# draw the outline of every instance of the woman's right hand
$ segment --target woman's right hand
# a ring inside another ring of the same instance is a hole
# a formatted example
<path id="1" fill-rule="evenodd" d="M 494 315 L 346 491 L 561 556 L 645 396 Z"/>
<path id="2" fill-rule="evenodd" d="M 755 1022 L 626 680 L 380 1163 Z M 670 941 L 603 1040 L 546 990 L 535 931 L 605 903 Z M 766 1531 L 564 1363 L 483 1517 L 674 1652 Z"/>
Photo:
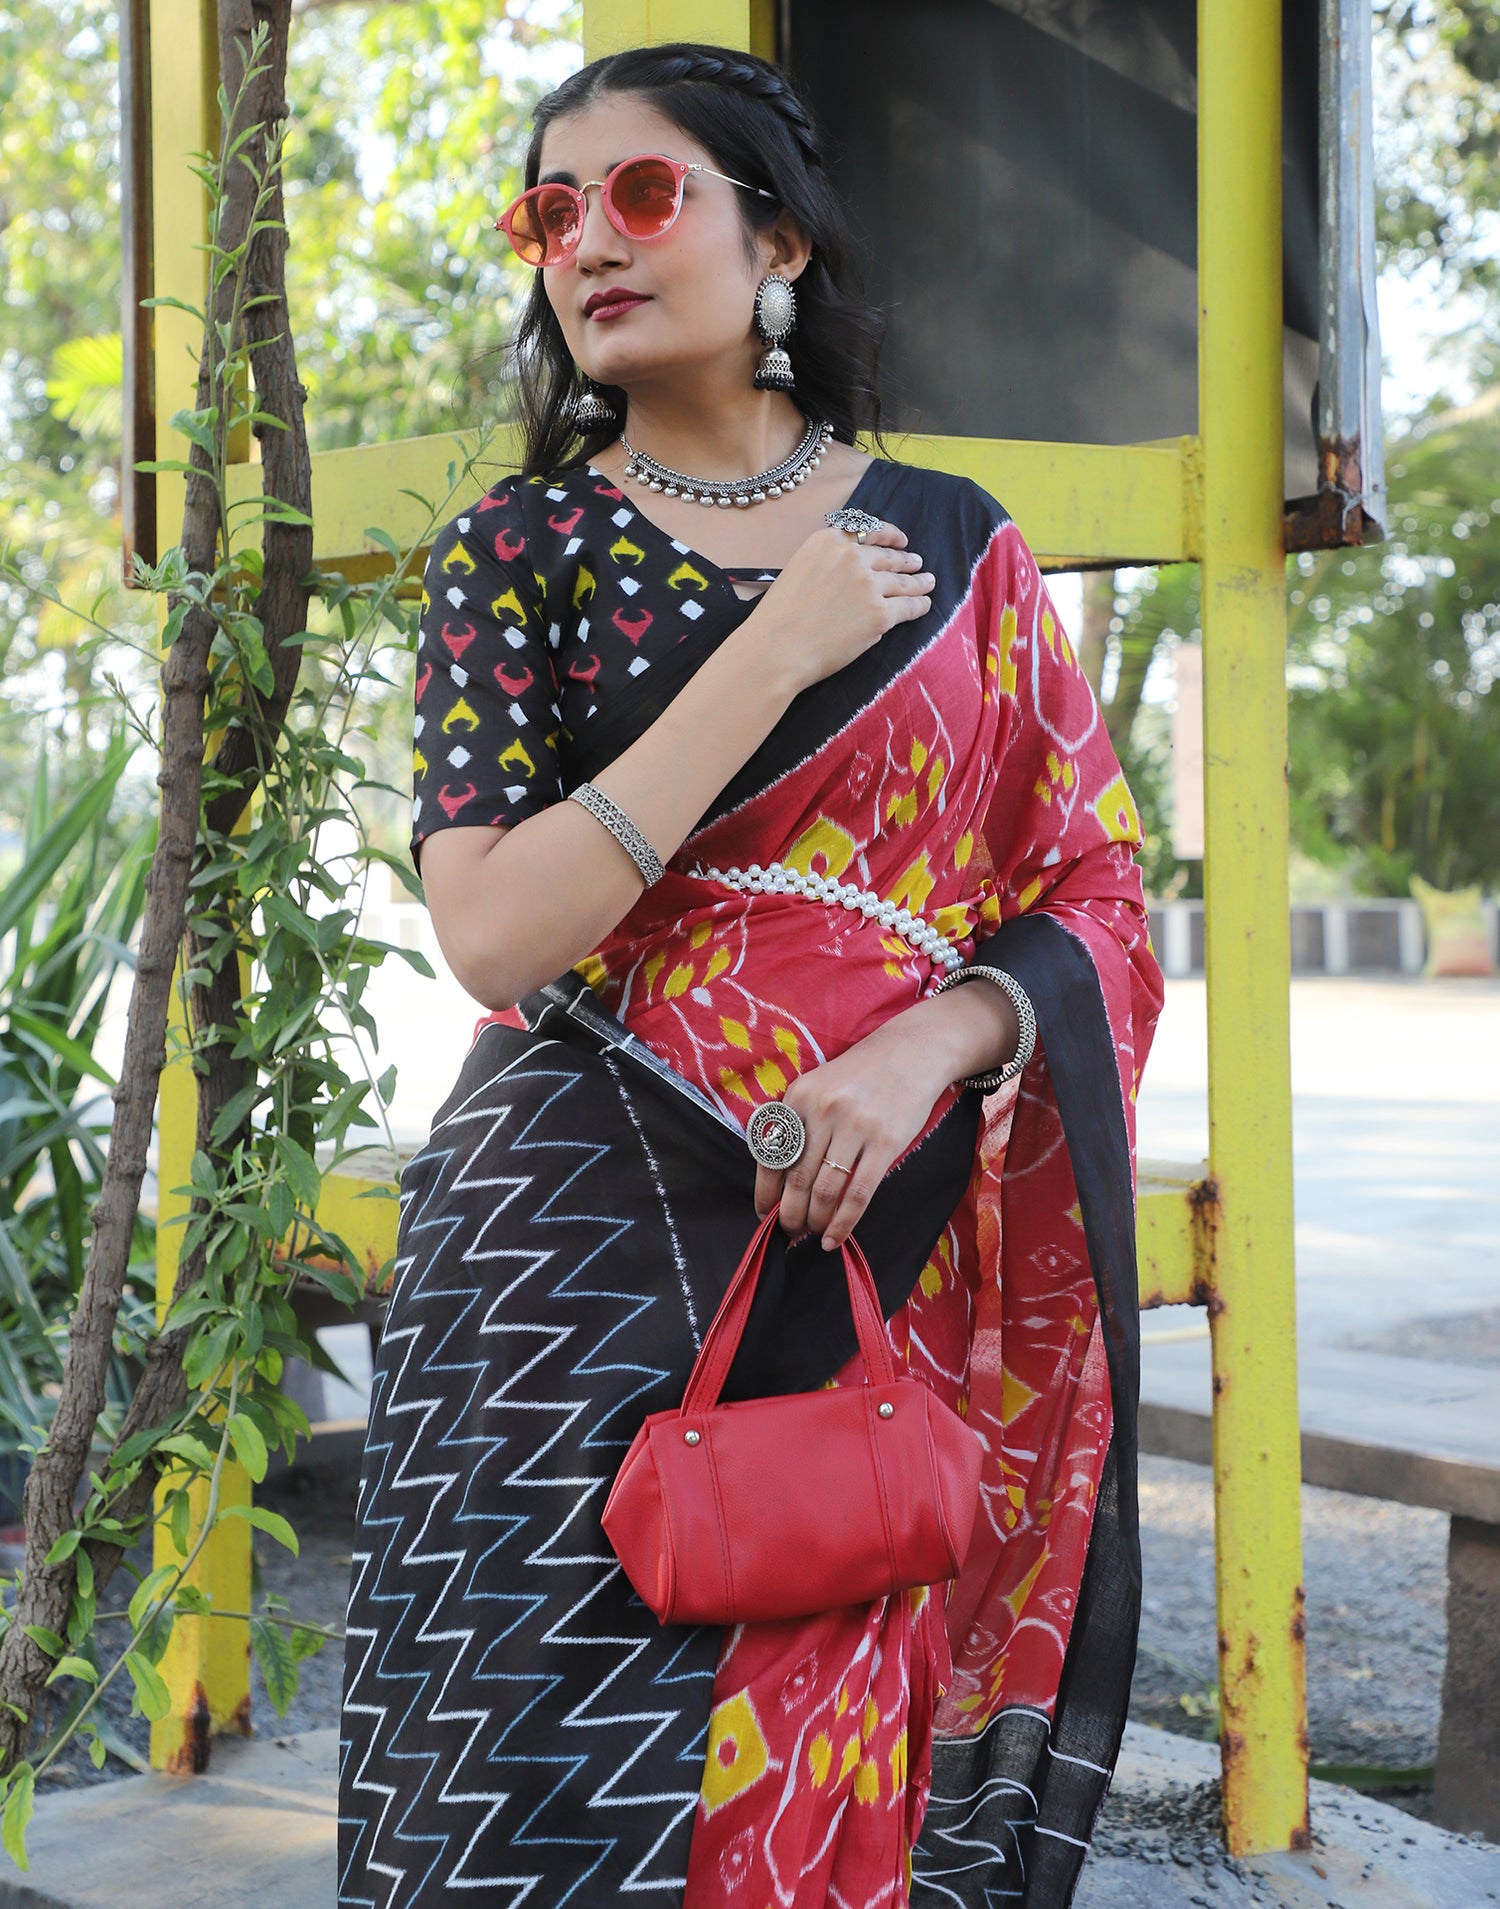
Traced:
<path id="1" fill-rule="evenodd" d="M 908 549 L 906 534 L 889 522 L 859 543 L 851 533 L 823 526 L 804 541 L 742 626 L 769 667 L 782 669 L 794 694 L 837 672 L 879 641 L 895 625 L 921 617 L 930 607 L 935 577 L 923 568 L 921 554 Z"/>

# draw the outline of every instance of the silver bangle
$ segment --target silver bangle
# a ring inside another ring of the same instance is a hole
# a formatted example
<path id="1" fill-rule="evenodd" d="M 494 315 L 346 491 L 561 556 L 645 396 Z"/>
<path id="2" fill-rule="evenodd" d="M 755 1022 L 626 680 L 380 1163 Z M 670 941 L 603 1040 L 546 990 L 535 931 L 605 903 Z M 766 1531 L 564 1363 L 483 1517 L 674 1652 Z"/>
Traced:
<path id="1" fill-rule="evenodd" d="M 1000 987 L 1007 995 L 1015 1008 L 1019 1024 L 1019 1037 L 1016 1053 L 1005 1066 L 988 1074 L 966 1077 L 961 1084 L 987 1093 L 1005 1084 L 1023 1071 L 1034 1053 L 1037 1028 L 1035 1013 L 1028 995 L 1019 982 L 1004 970 L 980 962 L 950 971 L 933 990 L 934 996 L 957 984 L 977 978 L 983 978 Z"/>
<path id="2" fill-rule="evenodd" d="M 646 838 L 623 810 L 592 783 L 586 782 L 571 790 L 568 799 L 577 802 L 599 821 L 616 839 L 629 855 L 648 888 L 661 880 L 665 872 L 663 864 Z"/>

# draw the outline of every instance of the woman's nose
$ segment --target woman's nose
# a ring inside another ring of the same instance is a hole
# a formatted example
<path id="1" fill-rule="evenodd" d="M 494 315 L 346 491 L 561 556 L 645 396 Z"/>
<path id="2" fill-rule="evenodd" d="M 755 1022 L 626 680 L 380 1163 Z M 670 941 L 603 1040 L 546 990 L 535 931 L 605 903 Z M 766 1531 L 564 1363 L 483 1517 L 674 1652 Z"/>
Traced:
<path id="1" fill-rule="evenodd" d="M 585 193 L 585 214 L 575 258 L 580 268 L 589 271 L 611 270 L 628 261 L 628 249 L 623 236 L 611 222 L 604 208 L 602 187 L 592 185 Z"/>

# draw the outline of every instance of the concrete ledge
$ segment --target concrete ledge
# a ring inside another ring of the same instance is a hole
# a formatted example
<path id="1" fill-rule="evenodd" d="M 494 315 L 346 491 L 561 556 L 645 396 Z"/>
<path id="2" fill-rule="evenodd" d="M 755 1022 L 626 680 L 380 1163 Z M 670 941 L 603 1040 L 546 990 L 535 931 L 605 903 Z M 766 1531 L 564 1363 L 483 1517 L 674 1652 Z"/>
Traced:
<path id="1" fill-rule="evenodd" d="M 1336 1784 L 1310 1784 L 1311 1849 L 1231 1860 L 1216 1843 L 1220 1765 L 1217 1747 L 1131 1724 L 1128 1728 L 1114 1780 L 1100 1820 L 1093 1853 L 1085 1865 L 1073 1909 L 1317 1909 L 1481 1909 L 1500 1900 L 1500 1849 L 1447 1832 Z"/>
<path id="2" fill-rule="evenodd" d="M 333 1909 L 336 1893 L 338 1730 L 329 1729 L 281 1739 L 215 1738 L 210 1772 L 198 1777 L 151 1774 L 74 1789 L 41 1791 L 28 1836 L 31 1870 L 20 1873 L 0 1856 L 0 1909 L 238 1909 L 257 1903 L 280 1909 Z"/>
<path id="3" fill-rule="evenodd" d="M 332 1909 L 335 1902 L 337 1729 L 257 1742 L 216 1738 L 211 1771 L 202 1777 L 137 1776 L 84 1789 L 43 1793 L 30 1831 L 32 1871 L 0 1870 L 0 1909 L 243 1909 Z M 1187 1909 L 1210 1900 L 1215 1909 L 1328 1909 L 1481 1909 L 1500 1900 L 1500 1849 L 1453 1835 L 1331 1784 L 1312 1785 L 1312 1849 L 1233 1861 L 1217 1845 L 1219 1756 L 1213 1747 L 1131 1724 L 1075 1909 Z"/>
<path id="4" fill-rule="evenodd" d="M 1500 1525 L 1500 1373 L 1490 1369 L 1315 1346 L 1301 1348 L 1298 1358 L 1303 1480 L 1308 1484 L 1435 1509 L 1487 1524 Z M 1209 1342 L 1204 1338 L 1144 1347 L 1139 1437 L 1142 1451 L 1201 1464 L 1210 1463 L 1212 1389 Z"/>

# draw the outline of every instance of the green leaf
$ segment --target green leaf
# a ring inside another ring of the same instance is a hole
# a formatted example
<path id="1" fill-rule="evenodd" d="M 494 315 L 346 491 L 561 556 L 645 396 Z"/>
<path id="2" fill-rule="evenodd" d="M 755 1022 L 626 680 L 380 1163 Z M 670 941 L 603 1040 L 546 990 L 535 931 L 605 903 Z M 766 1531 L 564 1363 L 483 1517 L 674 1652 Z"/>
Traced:
<path id="1" fill-rule="evenodd" d="M 278 1133 L 274 1139 L 274 1147 L 296 1199 L 309 1212 L 315 1211 L 321 1190 L 321 1175 L 312 1155 L 288 1135 Z"/>
<path id="2" fill-rule="evenodd" d="M 216 1144 L 221 1143 L 233 1134 L 251 1112 L 266 1090 L 259 1081 L 253 1081 L 238 1092 L 221 1108 L 212 1125 L 211 1138 Z"/>
<path id="3" fill-rule="evenodd" d="M 69 1676 L 81 1678 L 92 1686 L 98 1684 L 99 1674 L 96 1667 L 83 1658 L 73 1654 L 64 1654 L 46 1680 L 49 1685 L 61 1676 Z"/>
<path id="4" fill-rule="evenodd" d="M 322 1631 L 298 1627 L 291 1631 L 289 1640 L 293 1654 L 299 1661 L 318 1653 L 329 1640 Z"/>
<path id="5" fill-rule="evenodd" d="M 237 1412 L 229 1418 L 229 1431 L 231 1443 L 239 1461 L 254 1482 L 261 1482 L 266 1474 L 268 1459 L 266 1443 L 258 1426 L 244 1412 Z"/>
<path id="6" fill-rule="evenodd" d="M 50 1549 L 44 1562 L 51 1564 L 62 1562 L 75 1551 L 83 1535 L 79 1528 L 75 1527 L 62 1532 Z"/>
<path id="7" fill-rule="evenodd" d="M 403 553 L 391 535 L 380 527 L 366 527 L 363 532 L 364 537 L 383 550 L 398 562 L 402 559 Z"/>
<path id="8" fill-rule="evenodd" d="M 255 1616 L 250 1623 L 250 1641 L 270 1699 L 279 1716 L 285 1716 L 296 1693 L 300 1676 L 298 1659 L 282 1627 Z"/>
<path id="9" fill-rule="evenodd" d="M 93 1764 L 96 1769 L 102 1768 L 106 1759 L 107 1753 L 106 1747 L 102 1738 L 95 1730 L 88 1747 L 88 1753 Z"/>
<path id="10" fill-rule="evenodd" d="M 25 1845 L 26 1830 L 33 1814 L 34 1794 L 34 1770 L 28 1762 L 21 1762 L 10 1774 L 6 1790 L 3 1814 L 0 1818 L 0 1844 L 20 1869 L 29 1870 L 29 1862 Z"/>
<path id="11" fill-rule="evenodd" d="M 190 1542 L 191 1504 L 188 1494 L 184 1489 L 175 1493 L 169 1516 L 169 1531 L 174 1546 L 180 1557 L 186 1557 Z"/>
<path id="12" fill-rule="evenodd" d="M 159 1449 L 182 1458 L 203 1471 L 211 1471 L 216 1461 L 216 1453 L 201 1439 L 190 1433 L 179 1433 L 161 1441 Z M 215 1364 L 223 1362 L 216 1359 Z"/>
<path id="13" fill-rule="evenodd" d="M 299 1555 L 299 1543 L 294 1529 L 284 1517 L 263 1507 L 250 1505 L 235 1504 L 225 1508 L 219 1516 L 226 1518 L 243 1516 L 256 1528 L 264 1531 L 286 1547 L 295 1555 Z"/>
<path id="14" fill-rule="evenodd" d="M 125 1665 L 133 1681 L 141 1713 L 150 1721 L 157 1721 L 169 1713 L 171 1702 L 167 1685 L 153 1664 L 139 1651 L 130 1651 L 125 1658 Z"/>
<path id="15" fill-rule="evenodd" d="M 152 1605 L 166 1586 L 177 1575 L 177 1567 L 169 1564 L 156 1567 L 139 1584 L 128 1605 L 128 1616 L 133 1631 L 140 1630 Z"/>
<path id="16" fill-rule="evenodd" d="M 43 1626 L 32 1624 L 26 1624 L 22 1627 L 25 1634 L 51 1657 L 57 1658 L 63 1655 L 66 1649 L 65 1640 L 53 1631 Z"/>
<path id="17" fill-rule="evenodd" d="M 212 1198 L 217 1190 L 218 1182 L 213 1162 L 208 1154 L 200 1149 L 193 1153 L 190 1171 L 190 1181 L 193 1188 L 206 1198 Z"/>
<path id="18" fill-rule="evenodd" d="M 216 448 L 216 431 L 220 415 L 216 406 L 203 411 L 180 409 L 170 417 L 170 426 L 212 456 Z"/>
<path id="19" fill-rule="evenodd" d="M 389 1108 L 394 1097 L 397 1081 L 397 1067 L 393 1064 L 380 1077 L 376 1085 L 378 1095 L 382 1105 Z"/>
<path id="20" fill-rule="evenodd" d="M 76 1554 L 75 1567 L 79 1596 L 87 1600 L 92 1600 L 95 1589 L 94 1569 L 90 1555 L 85 1549 L 79 1549 Z"/>

